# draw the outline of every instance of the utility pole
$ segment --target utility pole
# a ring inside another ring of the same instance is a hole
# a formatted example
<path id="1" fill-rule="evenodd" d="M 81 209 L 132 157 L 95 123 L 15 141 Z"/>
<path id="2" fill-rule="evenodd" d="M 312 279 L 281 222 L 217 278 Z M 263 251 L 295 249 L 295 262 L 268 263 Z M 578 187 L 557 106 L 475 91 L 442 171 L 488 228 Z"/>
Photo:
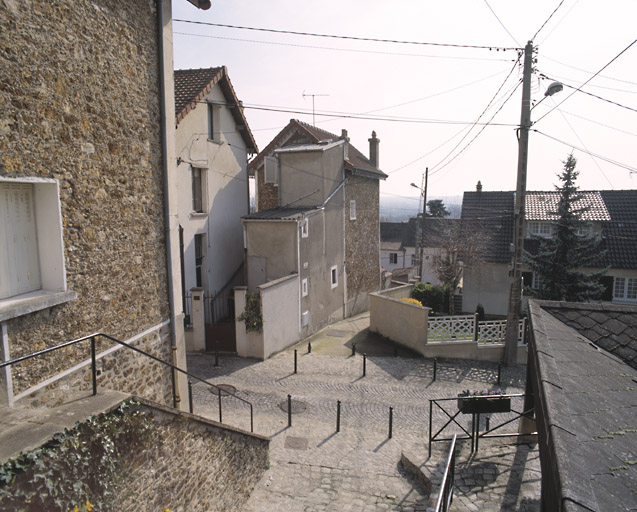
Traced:
<path id="1" fill-rule="evenodd" d="M 517 179 L 514 216 L 514 248 L 511 274 L 512 278 L 510 289 L 504 355 L 504 364 L 508 366 L 516 365 L 517 356 L 518 333 L 521 310 L 522 276 L 521 270 L 524 245 L 524 230 L 526 186 L 528 154 L 529 131 L 531 124 L 531 79 L 533 59 L 533 44 L 530 40 L 525 47 L 524 52 L 523 84 L 521 114 L 519 133 L 519 145 Z"/>
<path id="2" fill-rule="evenodd" d="M 421 222 L 421 230 L 420 243 L 419 260 L 420 270 L 419 268 L 420 277 L 420 281 L 423 282 L 423 271 L 424 263 L 423 265 L 424 255 L 424 232 L 426 212 L 427 195 L 428 177 L 428 166 L 426 169 L 424 181 L 424 189 L 422 189 L 423 199 L 423 208 Z"/>

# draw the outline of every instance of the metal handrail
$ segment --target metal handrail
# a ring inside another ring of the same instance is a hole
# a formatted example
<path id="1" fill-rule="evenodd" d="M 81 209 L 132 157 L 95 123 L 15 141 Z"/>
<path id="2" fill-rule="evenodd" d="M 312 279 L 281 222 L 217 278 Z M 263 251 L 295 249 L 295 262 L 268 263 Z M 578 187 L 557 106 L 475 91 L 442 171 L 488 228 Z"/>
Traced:
<path id="1" fill-rule="evenodd" d="M 11 360 L 0 363 L 0 369 L 24 361 L 85 341 L 91 340 L 91 358 L 93 395 L 97 395 L 97 377 L 95 344 L 96 346 L 96 337 L 103 337 L 150 358 L 197 381 L 201 382 L 218 391 L 219 401 L 219 408 L 220 424 L 222 421 L 221 400 L 222 392 L 227 395 L 231 396 L 247 404 L 250 409 L 250 431 L 254 433 L 253 424 L 253 405 L 248 401 L 203 379 L 157 357 L 127 343 L 107 334 L 98 332 L 93 334 L 52 347 L 45 349 Z M 177 409 L 177 403 L 175 375 L 172 371 L 172 383 L 173 407 Z M 193 413 L 192 388 L 192 383 L 189 379 L 188 385 L 189 401 L 189 412 Z"/>
<path id="2" fill-rule="evenodd" d="M 453 499 L 453 493 L 455 473 L 455 456 L 456 434 L 454 434 L 448 456 L 443 477 L 434 512 L 446 512 L 448 511 Z"/>

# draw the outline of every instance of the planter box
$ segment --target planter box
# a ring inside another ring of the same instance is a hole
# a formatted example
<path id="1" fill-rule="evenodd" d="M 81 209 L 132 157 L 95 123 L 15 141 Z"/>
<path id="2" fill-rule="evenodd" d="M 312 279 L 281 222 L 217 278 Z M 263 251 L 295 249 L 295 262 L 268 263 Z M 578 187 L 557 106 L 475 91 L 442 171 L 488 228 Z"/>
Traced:
<path id="1" fill-rule="evenodd" d="M 462 414 L 480 414 L 506 412 L 510 412 L 511 408 L 511 398 L 493 397 L 486 397 L 458 397 L 458 408 Z"/>

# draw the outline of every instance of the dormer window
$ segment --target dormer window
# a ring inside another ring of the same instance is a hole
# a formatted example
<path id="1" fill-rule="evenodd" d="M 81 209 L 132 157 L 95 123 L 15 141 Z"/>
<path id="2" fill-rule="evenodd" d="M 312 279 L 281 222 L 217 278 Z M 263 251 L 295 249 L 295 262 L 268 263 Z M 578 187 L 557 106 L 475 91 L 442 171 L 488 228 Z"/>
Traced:
<path id="1" fill-rule="evenodd" d="M 533 221 L 528 223 L 527 234 L 530 235 L 545 237 L 551 237 L 553 234 L 553 227 L 552 223 L 548 222 Z"/>

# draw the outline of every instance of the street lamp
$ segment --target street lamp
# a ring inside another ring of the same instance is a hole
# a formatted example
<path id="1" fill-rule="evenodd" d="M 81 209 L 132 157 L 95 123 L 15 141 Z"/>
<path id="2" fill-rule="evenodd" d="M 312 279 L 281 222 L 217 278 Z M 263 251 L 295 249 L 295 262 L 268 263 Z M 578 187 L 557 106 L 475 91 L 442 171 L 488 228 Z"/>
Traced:
<path id="1" fill-rule="evenodd" d="M 521 314 L 521 307 L 522 279 L 521 272 L 524 237 L 524 224 L 529 131 L 532 124 L 530 119 L 531 109 L 531 80 L 533 55 L 533 46 L 530 40 L 526 46 L 524 52 L 523 88 L 522 97 L 521 118 L 519 132 L 519 143 L 517 178 L 515 205 L 514 249 L 512 275 L 508 308 L 504 358 L 504 364 L 508 366 L 516 365 L 517 357 L 519 319 Z M 543 99 L 564 89 L 560 82 L 553 82 L 548 88 Z"/>

